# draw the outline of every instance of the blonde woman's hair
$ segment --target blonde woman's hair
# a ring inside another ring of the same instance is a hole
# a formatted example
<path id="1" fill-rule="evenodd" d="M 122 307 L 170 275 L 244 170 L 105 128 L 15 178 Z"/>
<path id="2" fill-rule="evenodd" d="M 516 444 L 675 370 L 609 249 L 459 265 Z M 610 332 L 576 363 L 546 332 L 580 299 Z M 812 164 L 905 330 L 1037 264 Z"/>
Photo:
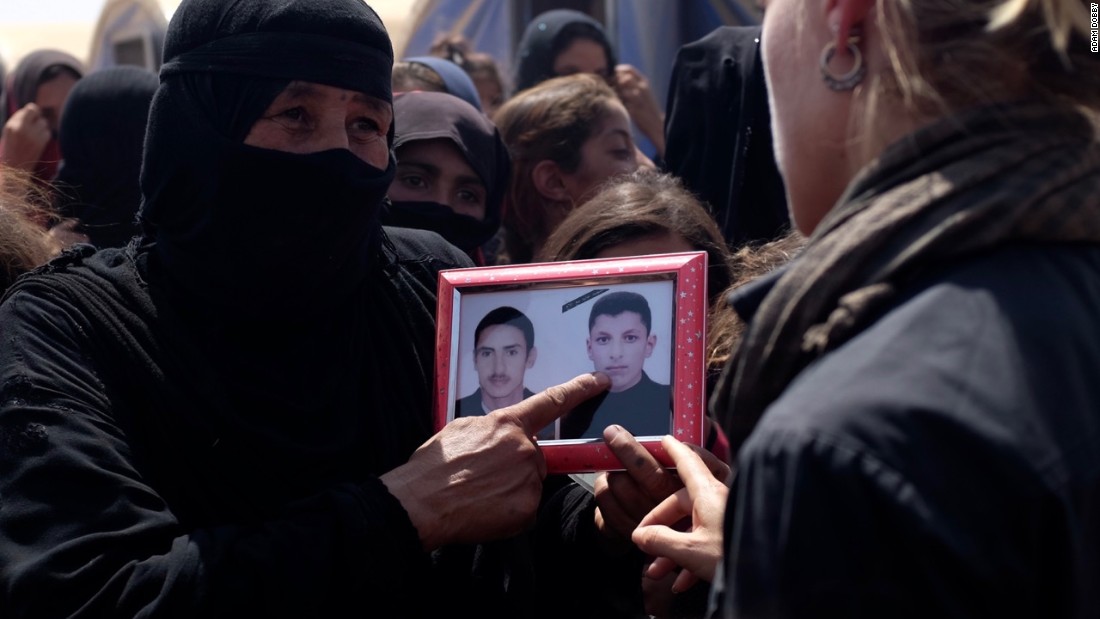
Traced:
<path id="1" fill-rule="evenodd" d="M 2 168 L 0 172 L 0 241 L 0 296 L 22 274 L 43 264 L 61 252 L 61 243 L 49 233 L 48 226 L 56 219 L 54 211 L 48 205 L 47 192 L 36 185 L 29 174 L 12 168 Z"/>
<path id="2" fill-rule="evenodd" d="M 878 20 L 890 68 L 881 92 L 896 94 L 909 111 L 919 116 L 937 116 L 971 106 L 1028 98 L 1061 105 L 1100 109 L 1100 54 L 1091 53 L 1088 0 L 890 0 L 878 3 Z"/>

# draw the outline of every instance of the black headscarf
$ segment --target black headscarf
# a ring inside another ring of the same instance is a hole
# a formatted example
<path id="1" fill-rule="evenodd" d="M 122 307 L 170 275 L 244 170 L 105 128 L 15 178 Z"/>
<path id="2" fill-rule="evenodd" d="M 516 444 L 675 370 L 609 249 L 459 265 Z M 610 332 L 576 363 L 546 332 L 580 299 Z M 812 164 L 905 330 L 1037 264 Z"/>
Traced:
<path id="1" fill-rule="evenodd" d="M 306 485 L 317 483 L 310 475 L 350 457 L 370 462 L 370 470 L 383 472 L 402 462 L 430 434 L 430 356 L 423 344 L 434 336 L 434 319 L 422 297 L 435 294 L 398 265 L 377 218 L 396 165 L 391 152 L 386 171 L 372 167 L 345 149 L 300 155 L 243 145 L 252 124 L 290 80 L 311 81 L 354 90 L 389 102 L 393 56 L 389 38 L 378 16 L 360 0 L 302 0 L 264 1 L 184 0 L 169 26 L 160 83 L 150 113 L 142 177 L 144 201 L 139 215 L 144 237 L 133 252 L 156 308 L 164 366 L 155 369 L 169 381 L 187 382 L 188 406 L 179 419 L 189 433 L 212 433 L 233 461 L 226 470 L 269 469 L 257 477 L 270 478 L 274 470 Z"/>
<path id="2" fill-rule="evenodd" d="M 152 104 L 141 181 L 144 198 L 139 221 L 168 279 L 191 297 L 241 315 L 321 315 L 341 304 L 364 283 L 368 265 L 377 259 L 381 236 L 378 213 L 395 168 L 392 152 L 387 170 L 375 169 L 344 148 L 304 155 L 246 146 L 243 142 L 255 121 L 292 79 L 354 90 L 390 103 L 393 54 L 388 34 L 375 12 L 359 0 L 286 1 L 269 3 L 196 0 L 184 3 L 174 15 L 166 39 L 160 85 Z"/>
<path id="3" fill-rule="evenodd" d="M 760 50 L 761 27 L 720 27 L 700 40 L 683 46 L 677 54 L 667 103 L 665 167 L 711 207 L 726 240 L 732 247 L 755 241 L 766 241 L 780 236 L 789 226 L 784 184 L 775 163 L 766 88 Z"/>
<path id="4" fill-rule="evenodd" d="M 496 126 L 484 115 L 462 100 L 446 93 L 424 92 L 412 92 L 399 95 L 394 100 L 395 132 L 394 149 L 412 142 L 435 139 L 446 139 L 452 142 L 485 185 L 487 191 L 485 217 L 481 220 L 454 212 L 449 206 L 432 202 L 393 202 L 384 217 L 386 225 L 423 229 L 435 231 L 457 247 L 469 253 L 474 253 L 496 233 L 500 225 L 500 208 L 511 176 L 511 163 L 507 148 Z"/>
<path id="5" fill-rule="evenodd" d="M 122 247 L 139 231 L 135 217 L 141 201 L 139 182 L 144 140 L 149 109 L 159 82 L 155 73 L 135 66 L 118 66 L 92 72 L 76 84 L 66 102 L 59 133 L 59 141 L 65 157 L 55 182 L 57 205 L 62 215 L 80 220 L 80 228 L 97 247 Z"/>
<path id="6" fill-rule="evenodd" d="M 581 12 L 568 9 L 557 9 L 541 13 L 529 23 L 517 48 L 515 83 L 517 92 L 527 89 L 555 76 L 553 69 L 554 59 L 577 38 L 593 40 L 603 47 L 607 57 L 609 70 L 613 69 L 617 62 L 611 43 L 602 25 L 596 20 Z"/>
<path id="7" fill-rule="evenodd" d="M 28 104 L 34 102 L 45 73 L 55 67 L 64 67 L 78 79 L 84 74 L 83 64 L 70 54 L 59 50 L 44 49 L 32 52 L 24 56 L 7 78 L 4 90 L 3 112 L 0 116 L 0 126 L 17 111 Z M 52 180 L 56 175 L 62 154 L 56 135 L 46 145 L 33 176 L 44 181 Z"/>

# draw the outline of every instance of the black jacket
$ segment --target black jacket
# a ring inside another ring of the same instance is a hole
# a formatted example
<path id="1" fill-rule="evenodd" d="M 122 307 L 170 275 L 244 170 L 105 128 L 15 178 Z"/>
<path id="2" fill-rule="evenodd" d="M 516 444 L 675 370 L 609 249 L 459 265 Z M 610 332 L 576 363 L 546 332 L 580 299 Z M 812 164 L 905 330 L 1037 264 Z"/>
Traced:
<path id="1" fill-rule="evenodd" d="M 867 329 L 805 369 L 769 408 L 739 454 L 726 527 L 727 558 L 715 582 L 722 591 L 713 601 L 719 617 L 1042 617 L 1080 618 L 1100 616 L 1100 382 L 1096 378 L 1100 353 L 1100 250 L 1088 247 L 1032 245 L 999 250 L 943 270 L 915 286 Z M 775 276 L 747 288 L 734 303 L 741 315 L 749 318 Z"/>

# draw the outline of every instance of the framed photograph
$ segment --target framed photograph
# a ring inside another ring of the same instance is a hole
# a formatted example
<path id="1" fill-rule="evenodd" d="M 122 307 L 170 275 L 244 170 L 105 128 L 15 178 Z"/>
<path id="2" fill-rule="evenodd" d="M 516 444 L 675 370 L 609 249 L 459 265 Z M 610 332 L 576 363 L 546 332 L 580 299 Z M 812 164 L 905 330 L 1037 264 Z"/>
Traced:
<path id="1" fill-rule="evenodd" d="M 612 379 L 611 388 L 536 433 L 551 473 L 582 473 L 624 468 L 603 443 L 602 432 L 606 426 L 617 423 L 629 431 L 663 464 L 672 465 L 659 440 L 668 433 L 687 443 L 702 444 L 705 407 L 704 338 L 707 309 L 707 256 L 705 251 L 635 257 L 446 270 L 440 273 L 437 324 L 435 423 L 437 430 L 459 417 L 484 414 L 515 403 L 585 372 L 602 371 Z"/>

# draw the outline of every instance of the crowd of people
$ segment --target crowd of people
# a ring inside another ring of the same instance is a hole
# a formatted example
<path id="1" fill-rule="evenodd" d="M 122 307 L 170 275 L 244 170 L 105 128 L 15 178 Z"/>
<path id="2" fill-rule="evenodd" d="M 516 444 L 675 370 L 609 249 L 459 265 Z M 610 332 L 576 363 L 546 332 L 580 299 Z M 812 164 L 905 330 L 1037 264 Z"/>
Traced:
<path id="1" fill-rule="evenodd" d="M 88 71 L 77 58 L 48 48 L 26 55 L 2 78 L 0 148 L 0 615 L 16 617 L 441 617 L 1095 617 L 1100 615 L 1100 381 L 1100 197 L 1100 56 L 1089 52 L 1089 11 L 1083 0 L 765 1 L 762 26 L 726 26 L 680 48 L 663 104 L 641 70 L 618 62 L 616 44 L 591 15 L 559 8 L 534 17 L 516 47 L 513 77 L 460 37 L 441 37 L 428 55 L 397 58 L 382 20 L 363 0 L 184 0 L 169 23 L 159 75 L 133 66 Z M 542 391 L 527 389 L 523 374 L 538 362 L 537 328 L 519 308 L 499 307 L 481 317 L 472 344 L 479 386 L 454 397 L 456 420 L 437 430 L 433 416 L 438 272 L 445 269 L 691 252 L 707 253 L 706 429 L 702 446 L 660 439 L 675 466 L 666 466 L 600 407 L 654 414 L 642 434 L 662 433 L 674 389 L 650 377 L 642 364 L 658 341 L 644 296 L 616 291 L 592 304 L 587 346 L 595 370 Z M 548 471 L 539 440 L 576 436 L 603 441 L 623 467 L 597 475 L 592 488 Z M 604 362 L 600 347 L 628 334 L 640 360 L 629 372 Z"/>

